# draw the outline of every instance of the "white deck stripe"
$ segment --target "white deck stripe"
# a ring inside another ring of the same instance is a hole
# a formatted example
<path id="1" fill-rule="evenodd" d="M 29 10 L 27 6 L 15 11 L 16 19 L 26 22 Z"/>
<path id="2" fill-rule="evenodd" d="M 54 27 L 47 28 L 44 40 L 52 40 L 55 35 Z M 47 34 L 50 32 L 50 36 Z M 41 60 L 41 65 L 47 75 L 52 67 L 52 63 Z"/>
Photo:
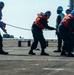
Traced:
<path id="1" fill-rule="evenodd" d="M 44 70 L 50 70 L 61 71 L 65 69 L 63 68 L 41 68 Z"/>
<path id="2" fill-rule="evenodd" d="M 44 70 L 53 70 L 58 71 L 69 70 L 69 71 L 72 70 L 70 71 L 74 70 L 74 69 L 66 68 L 41 68 Z"/>

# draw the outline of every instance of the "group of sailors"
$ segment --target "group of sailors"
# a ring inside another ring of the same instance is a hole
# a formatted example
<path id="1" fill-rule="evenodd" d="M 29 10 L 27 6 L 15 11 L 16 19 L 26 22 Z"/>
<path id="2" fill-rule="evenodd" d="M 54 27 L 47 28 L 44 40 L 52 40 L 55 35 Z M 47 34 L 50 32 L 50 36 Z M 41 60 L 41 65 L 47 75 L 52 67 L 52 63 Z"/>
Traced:
<path id="1" fill-rule="evenodd" d="M 56 27 L 52 27 L 48 25 L 48 19 L 49 19 L 51 15 L 51 11 L 46 11 L 45 13 L 41 12 L 42 13 L 37 14 L 37 16 L 35 20 L 32 25 L 32 29 L 31 30 L 33 35 L 34 41 L 31 46 L 29 53 L 29 54 L 33 55 L 37 55 L 32 51 L 37 48 L 38 41 L 39 43 L 40 41 L 41 49 L 41 55 L 45 55 L 48 56 L 49 54 L 50 53 L 46 53 L 45 50 L 46 46 L 46 42 L 43 34 L 43 29 L 54 30 L 55 30 L 58 40 L 58 49 L 53 52 L 61 52 L 61 56 L 63 56 L 74 57 L 74 53 L 73 55 L 72 52 L 74 48 L 74 10 L 68 9 L 66 11 L 66 15 L 65 15 L 62 13 L 63 9 L 62 5 L 61 7 L 60 5 L 57 9 L 57 13 L 58 15 L 56 21 Z M 0 27 L 6 34 L 7 32 L 5 28 L 5 23 L 1 21 L 2 17 L 2 10 L 4 7 L 4 2 L 0 1 Z M 4 51 L 3 48 L 2 40 L 2 36 L 0 34 L 0 54 L 8 55 L 9 53 Z"/>
<path id="2" fill-rule="evenodd" d="M 61 52 L 60 56 L 61 54 L 61 56 L 74 57 L 74 53 L 73 55 L 72 52 L 74 48 L 74 38 L 73 40 L 74 36 L 74 10 L 68 9 L 66 11 L 66 15 L 65 15 L 62 13 L 63 9 L 62 5 L 61 7 L 60 5 L 57 9 L 57 13 L 58 15 L 56 21 L 56 28 L 52 27 L 51 28 L 48 24 L 48 19 L 49 19 L 51 15 L 51 11 L 47 11 L 44 13 L 40 12 L 42 13 L 38 14 L 38 15 L 34 22 L 32 26 L 32 32 L 34 40 L 34 42 L 32 44 L 31 48 L 29 52 L 29 54 L 34 55 L 36 54 L 32 51 L 35 49 L 36 49 L 38 42 L 39 40 L 41 47 L 41 55 L 45 55 L 48 56 L 49 54 L 45 52 L 46 45 L 44 36 L 43 35 L 43 30 L 42 32 L 43 29 L 54 30 L 56 31 L 56 33 L 58 41 L 58 49 L 53 52 Z"/>

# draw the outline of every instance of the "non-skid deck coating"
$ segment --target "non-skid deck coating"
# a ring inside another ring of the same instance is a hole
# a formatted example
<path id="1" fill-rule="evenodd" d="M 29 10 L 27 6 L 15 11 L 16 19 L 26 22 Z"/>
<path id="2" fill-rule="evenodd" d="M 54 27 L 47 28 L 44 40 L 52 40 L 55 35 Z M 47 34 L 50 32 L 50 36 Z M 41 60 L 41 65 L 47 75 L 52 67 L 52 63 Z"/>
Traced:
<path id="1" fill-rule="evenodd" d="M 54 53 L 53 51 L 57 49 L 57 47 L 48 47 L 46 48 L 46 52 L 49 53 L 49 56 L 41 56 L 40 53 L 42 51 L 38 51 L 34 50 L 34 51 L 36 54 L 35 56 L 31 55 L 28 54 L 30 47 L 4 47 L 4 50 L 9 52 L 9 55 L 0 55 L 0 75 L 74 75 L 74 57 L 68 57 L 60 56 L 60 53 Z"/>

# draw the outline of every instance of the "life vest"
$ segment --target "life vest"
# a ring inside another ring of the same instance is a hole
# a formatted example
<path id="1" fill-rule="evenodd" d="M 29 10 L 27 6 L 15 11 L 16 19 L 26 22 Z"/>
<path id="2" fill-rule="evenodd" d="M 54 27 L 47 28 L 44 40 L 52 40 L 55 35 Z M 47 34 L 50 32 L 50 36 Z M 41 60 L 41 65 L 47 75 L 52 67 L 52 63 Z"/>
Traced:
<path id="1" fill-rule="evenodd" d="M 34 22 L 35 25 L 42 29 L 44 29 L 44 26 L 40 23 L 40 19 L 45 18 L 47 20 L 45 16 L 43 15 L 39 15 L 41 16 L 38 16 Z"/>
<path id="2" fill-rule="evenodd" d="M 71 19 L 73 19 L 73 18 L 71 14 L 67 14 L 69 15 L 66 15 L 62 21 L 62 24 L 65 25 L 65 26 L 70 32 L 72 30 L 69 24 L 68 24 Z"/>

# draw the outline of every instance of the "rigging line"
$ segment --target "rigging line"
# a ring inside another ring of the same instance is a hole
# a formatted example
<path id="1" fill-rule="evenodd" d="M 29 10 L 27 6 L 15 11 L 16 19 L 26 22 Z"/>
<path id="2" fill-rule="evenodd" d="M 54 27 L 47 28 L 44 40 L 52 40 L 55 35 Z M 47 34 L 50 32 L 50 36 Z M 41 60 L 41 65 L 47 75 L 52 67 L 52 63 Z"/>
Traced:
<path id="1" fill-rule="evenodd" d="M 24 30 L 30 30 L 32 29 L 28 29 L 19 27 L 12 25 L 6 23 L 6 25 L 16 28 Z"/>
<path id="2" fill-rule="evenodd" d="M 6 23 L 6 25 L 16 28 L 20 29 L 25 30 L 31 31 L 31 29 L 28 29 L 19 27 L 12 25 Z M 43 31 L 49 31 L 45 29 L 44 29 Z"/>

